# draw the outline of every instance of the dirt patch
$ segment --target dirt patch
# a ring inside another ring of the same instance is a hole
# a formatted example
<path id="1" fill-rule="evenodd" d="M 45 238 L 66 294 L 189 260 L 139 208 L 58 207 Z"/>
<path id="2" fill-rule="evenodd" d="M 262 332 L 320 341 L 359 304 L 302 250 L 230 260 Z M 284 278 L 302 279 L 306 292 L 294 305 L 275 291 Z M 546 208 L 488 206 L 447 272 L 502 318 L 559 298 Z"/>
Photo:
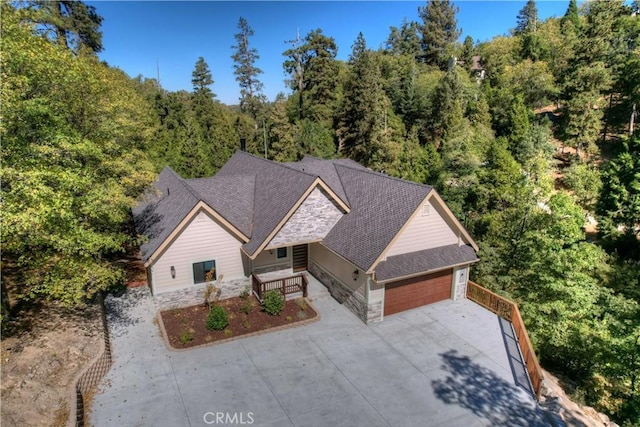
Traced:
<path id="1" fill-rule="evenodd" d="M 231 338 L 295 324 L 304 321 L 316 318 L 317 314 L 303 298 L 286 301 L 284 309 L 280 315 L 274 316 L 262 311 L 258 301 L 253 295 L 245 299 L 238 297 L 223 300 L 216 303 L 227 310 L 229 323 L 225 329 L 220 331 L 206 329 L 206 320 L 209 310 L 203 304 L 189 307 L 163 311 L 160 315 L 170 346 L 175 349 L 183 349 L 216 342 Z"/>
<path id="2" fill-rule="evenodd" d="M 1 343 L 2 373 L 1 395 L 2 401 L 1 424 L 9 426 L 62 426 L 66 425 L 73 403 L 71 399 L 75 378 L 97 354 L 102 340 L 100 306 L 95 302 L 83 308 L 73 309 L 66 309 L 53 304 L 31 308 L 28 312 L 22 311 L 17 320 L 9 321 Z"/>

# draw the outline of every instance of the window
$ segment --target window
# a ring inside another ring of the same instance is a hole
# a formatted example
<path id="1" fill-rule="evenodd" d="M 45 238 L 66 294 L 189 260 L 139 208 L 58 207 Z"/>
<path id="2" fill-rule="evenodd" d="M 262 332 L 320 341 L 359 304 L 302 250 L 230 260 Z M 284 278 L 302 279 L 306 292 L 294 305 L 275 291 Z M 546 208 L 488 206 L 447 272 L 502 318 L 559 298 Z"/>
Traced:
<path id="1" fill-rule="evenodd" d="M 286 258 L 287 256 L 287 248 L 285 247 L 281 248 L 278 248 L 277 251 L 277 257 L 278 259 L 282 258 Z"/>
<path id="2" fill-rule="evenodd" d="M 429 216 L 430 212 L 430 203 L 429 205 L 428 203 L 423 205 L 422 214 L 424 216 Z"/>
<path id="3" fill-rule="evenodd" d="M 194 284 L 203 283 L 208 281 L 212 281 L 216 280 L 217 276 L 214 260 L 208 261 L 193 263 Z M 207 277 L 209 272 L 210 277 Z"/>

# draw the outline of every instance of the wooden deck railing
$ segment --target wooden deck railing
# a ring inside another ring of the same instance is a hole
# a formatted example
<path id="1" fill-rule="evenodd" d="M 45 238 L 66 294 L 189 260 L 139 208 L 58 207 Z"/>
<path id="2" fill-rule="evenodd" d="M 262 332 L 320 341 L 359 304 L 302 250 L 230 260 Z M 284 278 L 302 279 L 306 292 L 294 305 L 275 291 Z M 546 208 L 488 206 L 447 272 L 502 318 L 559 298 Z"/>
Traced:
<path id="1" fill-rule="evenodd" d="M 530 339 L 518 308 L 517 304 L 473 282 L 469 281 L 467 287 L 467 298 L 481 305 L 512 323 L 513 327 L 518 343 L 536 398 L 539 399 L 543 376 L 541 367 L 533 349 Z"/>
<path id="2" fill-rule="evenodd" d="M 254 273 L 252 276 L 252 287 L 253 291 L 260 301 L 262 301 L 264 293 L 274 290 L 279 291 L 284 298 L 289 294 L 293 294 L 298 292 L 302 292 L 303 297 L 307 297 L 308 280 L 305 276 L 301 274 L 284 278 L 275 279 L 263 281 Z"/>

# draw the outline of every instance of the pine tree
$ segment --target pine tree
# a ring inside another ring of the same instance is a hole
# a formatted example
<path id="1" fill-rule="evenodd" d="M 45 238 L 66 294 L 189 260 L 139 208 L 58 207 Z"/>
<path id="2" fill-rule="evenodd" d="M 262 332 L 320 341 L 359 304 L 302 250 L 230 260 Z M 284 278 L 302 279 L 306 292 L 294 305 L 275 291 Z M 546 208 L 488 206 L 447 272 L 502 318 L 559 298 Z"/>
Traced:
<path id="1" fill-rule="evenodd" d="M 408 55 L 417 60 L 421 55 L 422 50 L 420 36 L 420 27 L 417 22 L 413 21 L 408 22 L 405 18 L 400 28 L 394 27 L 390 27 L 390 34 L 386 42 L 386 50 L 393 55 Z"/>
<path id="2" fill-rule="evenodd" d="M 529 33 L 535 33 L 537 29 L 538 21 L 538 11 L 534 0 L 528 0 L 526 4 L 519 12 L 517 19 L 517 25 L 515 30 L 515 34 L 518 35 Z"/>
<path id="3" fill-rule="evenodd" d="M 200 97 L 213 99 L 215 95 L 209 87 L 214 83 L 211 72 L 208 65 L 205 61 L 203 57 L 199 57 L 195 65 L 195 69 L 192 73 L 192 82 L 194 95 Z"/>
<path id="4" fill-rule="evenodd" d="M 577 2 L 576 0 L 570 0 L 567 10 L 561 21 L 562 26 L 565 27 L 570 23 L 573 27 L 574 31 L 579 32 L 581 28 L 580 15 L 579 17 Z"/>
<path id="5" fill-rule="evenodd" d="M 461 53 L 460 58 L 464 63 L 465 69 L 470 70 L 472 65 L 474 52 L 474 44 L 473 40 L 471 36 L 466 36 L 464 40 Z"/>
<path id="6" fill-rule="evenodd" d="M 286 109 L 286 100 L 284 94 L 279 93 L 276 98 L 272 106 L 269 117 L 269 131 L 270 151 L 269 158 L 279 162 L 286 162 L 298 160 L 298 153 L 293 134 L 293 127 L 289 121 Z"/>
<path id="7" fill-rule="evenodd" d="M 103 48 L 102 43 L 102 33 L 100 29 L 103 18 L 97 14 L 94 6 L 87 6 L 83 1 L 69 0 L 31 0 L 25 2 L 26 18 L 38 24 L 40 32 L 47 35 L 54 33 L 58 43 L 62 46 L 72 50 L 77 53 L 83 48 L 95 53 L 101 52 Z"/>
<path id="8" fill-rule="evenodd" d="M 241 111 L 250 114 L 255 120 L 264 100 L 262 93 L 263 86 L 256 76 L 264 72 L 254 64 L 259 58 L 256 48 L 249 48 L 249 38 L 253 36 L 254 32 L 249 26 L 246 20 L 241 17 L 238 24 L 239 33 L 235 34 L 236 45 L 231 47 L 236 50 L 232 58 L 234 61 L 234 73 L 239 84 L 240 88 L 240 107 Z"/>
<path id="9" fill-rule="evenodd" d="M 457 21 L 455 16 L 460 9 L 448 0 L 430 0 L 425 7 L 419 7 L 418 12 L 424 23 L 420 28 L 422 35 L 422 55 L 421 60 L 427 64 L 437 66 L 444 70 L 448 60 L 453 52 L 453 46 L 457 39 L 461 35 L 461 31 L 457 29 Z"/>
<path id="10" fill-rule="evenodd" d="M 303 44 L 299 37 L 290 42 L 293 46 L 282 54 L 288 57 L 283 64 L 285 70 L 291 77 L 292 88 L 299 98 L 299 109 L 298 113 L 299 119 L 306 118 L 330 125 L 334 113 L 336 98 L 336 89 L 338 82 L 338 72 L 339 68 L 336 58 L 338 48 L 334 38 L 324 35 L 321 29 L 316 29 L 307 34 Z"/>
<path id="11" fill-rule="evenodd" d="M 353 45 L 349 61 L 351 69 L 344 88 L 344 104 L 339 116 L 338 135 L 341 152 L 348 157 L 366 166 L 381 166 L 389 163 L 390 151 L 390 140 L 387 108 L 390 104 L 381 86 L 381 78 L 379 68 L 374 60 L 372 52 L 367 49 L 364 37 L 361 32 Z"/>

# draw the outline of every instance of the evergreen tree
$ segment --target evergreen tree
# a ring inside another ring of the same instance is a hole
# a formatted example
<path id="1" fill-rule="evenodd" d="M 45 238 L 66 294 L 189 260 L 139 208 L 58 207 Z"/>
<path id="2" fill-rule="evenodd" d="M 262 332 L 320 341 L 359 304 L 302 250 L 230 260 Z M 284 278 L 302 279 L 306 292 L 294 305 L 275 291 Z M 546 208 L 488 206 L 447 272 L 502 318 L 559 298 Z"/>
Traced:
<path id="1" fill-rule="evenodd" d="M 640 250 L 637 239 L 640 235 L 640 230 L 637 226 L 640 222 L 640 133 L 636 132 L 624 145 L 623 151 L 614 158 L 605 168 L 602 175 L 603 186 L 597 209 L 600 216 L 601 225 L 600 230 L 605 235 L 616 236 L 618 227 L 622 227 L 623 233 L 632 237 L 628 241 L 635 241 L 635 252 L 640 254 Z"/>
<path id="2" fill-rule="evenodd" d="M 563 27 L 565 27 L 569 24 L 571 24 L 574 31 L 580 31 L 581 27 L 581 23 L 580 18 L 578 11 L 577 0 L 570 0 L 567 10 L 561 21 Z"/>
<path id="3" fill-rule="evenodd" d="M 249 47 L 249 37 L 253 36 L 254 32 L 249 26 L 246 20 L 241 17 L 238 24 L 239 33 L 235 34 L 236 45 L 231 47 L 236 50 L 232 58 L 234 61 L 234 73 L 239 84 L 240 88 L 240 110 L 249 114 L 256 120 L 259 111 L 264 100 L 264 96 L 261 92 L 263 87 L 257 76 L 264 72 L 254 64 L 259 58 L 257 50 Z"/>
<path id="4" fill-rule="evenodd" d="M 471 36 L 467 36 L 464 40 L 460 57 L 460 60 L 464 61 L 465 68 L 469 71 L 472 65 L 473 60 L 472 60 L 474 53 L 474 44 L 473 40 Z"/>
<path id="5" fill-rule="evenodd" d="M 380 71 L 373 58 L 372 52 L 368 50 L 361 32 L 353 45 L 349 61 L 351 68 L 344 90 L 344 105 L 339 114 L 338 135 L 340 151 L 346 156 L 366 166 L 373 166 L 374 162 L 379 165 L 388 162 L 389 142 L 385 131 L 387 127 L 387 112 L 385 106 L 388 102 L 380 83 Z"/>
<path id="6" fill-rule="evenodd" d="M 417 60 L 421 55 L 422 49 L 420 35 L 420 27 L 416 21 L 408 21 L 405 19 L 399 29 L 392 26 L 390 29 L 390 34 L 386 42 L 386 50 L 393 55 L 408 55 Z"/>
<path id="7" fill-rule="evenodd" d="M 453 52 L 453 46 L 457 39 L 461 35 L 461 31 L 457 29 L 457 21 L 455 16 L 460 9 L 449 0 L 430 0 L 425 7 L 419 7 L 418 11 L 423 23 L 420 28 L 422 35 L 422 55 L 421 60 L 427 64 L 437 66 L 444 70 L 449 59 Z"/>
<path id="8" fill-rule="evenodd" d="M 299 98 L 298 119 L 307 118 L 316 121 L 322 121 L 327 125 L 331 123 L 335 108 L 339 66 L 336 59 L 338 49 L 334 39 L 323 34 L 322 29 L 316 29 L 307 34 L 303 42 L 298 38 L 291 42 L 293 47 L 282 54 L 289 58 L 284 62 L 284 69 L 291 77 L 292 88 Z"/>
<path id="9" fill-rule="evenodd" d="M 84 48 L 96 53 L 103 51 L 102 40 L 102 33 L 100 28 L 103 18 L 97 14 L 94 6 L 88 6 L 84 2 L 75 0 L 30 0 L 25 2 L 26 15 L 27 19 L 38 24 L 38 31 L 48 36 L 55 33 L 55 37 L 60 45 L 77 53 Z"/>
<path id="10" fill-rule="evenodd" d="M 210 69 L 203 57 L 199 57 L 196 62 L 194 70 L 192 73 L 192 78 L 193 92 L 195 96 L 204 98 L 213 99 L 215 96 L 210 87 L 214 82 Z"/>
<path id="11" fill-rule="evenodd" d="M 520 10 L 517 19 L 517 23 L 515 31 L 515 35 L 520 35 L 528 33 L 535 33 L 537 29 L 538 21 L 538 11 L 534 0 L 528 0 L 524 7 Z"/>
<path id="12" fill-rule="evenodd" d="M 283 93 L 279 93 L 271 107 L 269 118 L 270 125 L 269 128 L 270 153 L 269 157 L 274 160 L 280 162 L 298 161 L 298 151 L 295 143 L 293 126 L 290 124 L 286 110 L 286 101 Z"/>

